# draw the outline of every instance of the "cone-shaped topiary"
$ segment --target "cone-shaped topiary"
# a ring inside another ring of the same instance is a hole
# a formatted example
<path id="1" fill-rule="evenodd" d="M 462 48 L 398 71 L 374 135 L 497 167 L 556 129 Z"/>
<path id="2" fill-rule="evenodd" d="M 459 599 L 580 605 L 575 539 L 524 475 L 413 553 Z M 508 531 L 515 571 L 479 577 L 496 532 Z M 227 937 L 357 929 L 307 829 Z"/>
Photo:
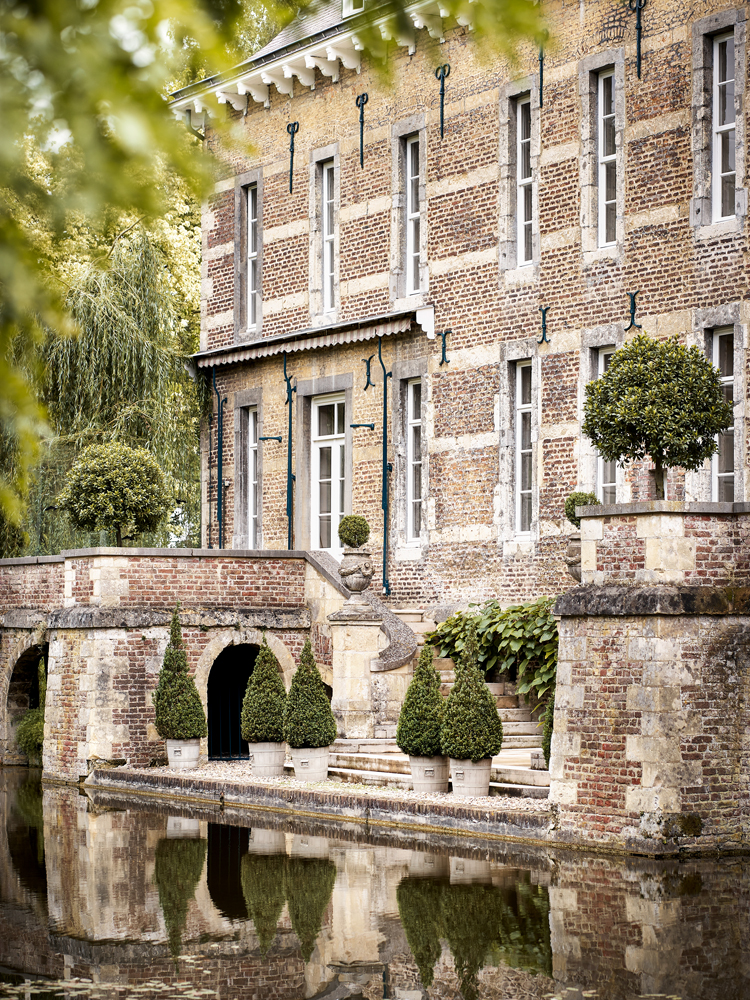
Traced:
<path id="1" fill-rule="evenodd" d="M 328 859 L 314 859 L 298 857 L 291 857 L 287 863 L 285 885 L 291 925 L 300 942 L 303 959 L 308 962 L 312 954 L 317 937 L 320 932 L 325 911 L 330 901 L 336 877 L 336 868 L 333 862 Z"/>
<path id="2" fill-rule="evenodd" d="M 250 743 L 283 742 L 283 714 L 286 701 L 286 693 L 279 669 L 277 658 L 268 646 L 265 635 L 246 689 L 241 712 L 241 736 Z"/>
<path id="3" fill-rule="evenodd" d="M 547 702 L 543 718 L 543 725 L 542 748 L 547 768 L 549 767 L 551 752 L 551 741 L 554 729 L 554 713 L 555 701 L 554 692 Z"/>
<path id="4" fill-rule="evenodd" d="M 422 985 L 428 990 L 432 984 L 434 975 L 434 967 L 442 951 L 440 940 L 441 935 L 442 901 L 443 886 L 436 881 L 418 878 L 403 878 L 397 888 L 397 904 L 402 925 L 411 951 L 418 969 Z"/>
<path id="5" fill-rule="evenodd" d="M 157 731 L 163 739 L 182 740 L 201 738 L 207 735 L 206 717 L 193 679 L 188 672 L 187 658 L 182 639 L 178 605 L 172 616 L 170 635 L 153 700 L 155 708 L 155 723 Z"/>
<path id="6" fill-rule="evenodd" d="M 397 744 L 402 751 L 411 756 L 433 757 L 442 754 L 440 734 L 444 712 L 444 701 L 440 691 L 440 677 L 433 665 L 433 648 L 426 643 L 421 653 L 413 677 L 406 694 L 400 713 L 396 737 Z"/>
<path id="7" fill-rule="evenodd" d="M 329 746 L 336 738 L 337 733 L 336 724 L 321 677 L 314 660 L 310 641 L 306 639 L 301 656 L 299 666 L 293 677 L 284 709 L 283 737 L 292 749 L 310 749 Z"/>
<path id="8" fill-rule="evenodd" d="M 158 888 L 160 904 L 162 908 L 172 956 L 176 959 L 181 951 L 181 934 L 186 922 L 188 907 L 202 874 L 208 843 L 205 839 L 173 839 L 165 838 L 158 842 L 155 853 L 154 879 Z"/>
<path id="9" fill-rule="evenodd" d="M 477 664 L 478 650 L 476 627 L 472 621 L 467 631 L 464 649 L 456 665 L 456 681 L 448 698 L 441 733 L 442 753 L 454 759 L 478 761 L 496 755 L 501 748 L 503 736 L 502 725 L 495 702 L 481 675 Z"/>
<path id="10" fill-rule="evenodd" d="M 241 885 L 248 911 L 254 923 L 259 940 L 261 955 L 266 954 L 275 937 L 278 923 L 285 903 L 285 883 L 286 855 L 282 854 L 266 856 L 247 853 L 241 860 Z"/>

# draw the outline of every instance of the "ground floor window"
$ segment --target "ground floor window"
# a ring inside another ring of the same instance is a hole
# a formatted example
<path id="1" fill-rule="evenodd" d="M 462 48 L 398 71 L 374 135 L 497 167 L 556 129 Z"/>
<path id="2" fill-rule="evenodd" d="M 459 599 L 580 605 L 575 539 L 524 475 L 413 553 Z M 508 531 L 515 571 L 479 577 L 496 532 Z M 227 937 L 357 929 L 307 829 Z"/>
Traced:
<path id="1" fill-rule="evenodd" d="M 345 510 L 346 456 L 345 431 L 345 398 L 343 393 L 315 398 L 312 402 L 311 481 L 311 548 L 329 550 L 337 554 L 342 551 L 338 536 L 338 527 Z"/>
<path id="2" fill-rule="evenodd" d="M 727 430 L 717 436 L 718 450 L 712 460 L 712 499 L 716 501 L 733 502 L 735 498 L 734 426 L 730 426 Z M 733 405 L 734 401 L 734 327 L 726 327 L 714 330 L 712 338 L 713 356 L 713 363 L 719 369 L 725 401 Z"/>
<path id="3" fill-rule="evenodd" d="M 615 504 L 617 500 L 617 461 L 608 461 L 598 455 L 597 460 L 597 494 L 602 504 Z M 598 368 L 597 375 L 601 377 L 607 369 L 615 351 L 615 347 L 606 347 L 598 350 Z"/>

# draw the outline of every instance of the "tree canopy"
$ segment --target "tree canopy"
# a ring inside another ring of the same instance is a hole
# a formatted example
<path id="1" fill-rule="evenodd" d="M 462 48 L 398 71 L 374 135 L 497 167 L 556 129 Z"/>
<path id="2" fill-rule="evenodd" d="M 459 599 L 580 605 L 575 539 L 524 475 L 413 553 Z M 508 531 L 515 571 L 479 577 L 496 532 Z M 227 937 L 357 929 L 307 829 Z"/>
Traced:
<path id="1" fill-rule="evenodd" d="M 674 337 L 662 342 L 640 333 L 635 338 L 613 354 L 605 373 L 586 387 L 583 430 L 606 461 L 617 461 L 621 465 L 650 456 L 655 466 L 657 495 L 664 499 L 664 469 L 676 467 L 695 470 L 717 450 L 716 435 L 733 423 L 732 407 L 725 400 L 719 372 L 696 346 L 686 348 Z"/>

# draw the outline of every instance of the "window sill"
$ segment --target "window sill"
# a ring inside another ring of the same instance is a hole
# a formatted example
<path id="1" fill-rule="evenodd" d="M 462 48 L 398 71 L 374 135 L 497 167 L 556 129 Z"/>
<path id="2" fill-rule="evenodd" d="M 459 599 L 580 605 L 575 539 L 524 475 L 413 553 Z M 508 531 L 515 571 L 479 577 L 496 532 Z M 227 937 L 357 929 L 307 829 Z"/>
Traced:
<path id="1" fill-rule="evenodd" d="M 403 543 L 395 548 L 394 555 L 395 562 L 412 562 L 421 560 L 424 556 L 426 551 L 426 543 L 419 541 Z"/>
<path id="2" fill-rule="evenodd" d="M 538 262 L 532 262 L 504 271 L 503 274 L 506 284 L 515 285 L 531 284 L 539 280 L 539 269 Z"/>
<path id="3" fill-rule="evenodd" d="M 709 240 L 732 234 L 741 234 L 743 230 L 743 225 L 741 220 L 738 216 L 734 216 L 704 225 L 700 224 L 694 227 L 694 233 L 697 240 Z"/>

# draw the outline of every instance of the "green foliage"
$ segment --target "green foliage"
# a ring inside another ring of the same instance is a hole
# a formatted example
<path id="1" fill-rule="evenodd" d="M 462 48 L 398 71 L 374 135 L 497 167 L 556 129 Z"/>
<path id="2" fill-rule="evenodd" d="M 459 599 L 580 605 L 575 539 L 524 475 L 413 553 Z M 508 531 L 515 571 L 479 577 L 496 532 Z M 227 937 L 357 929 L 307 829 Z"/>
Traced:
<path id="1" fill-rule="evenodd" d="M 154 877 L 166 926 L 171 954 L 175 959 L 179 956 L 181 948 L 181 937 L 187 918 L 188 905 L 193 898 L 203 870 L 207 849 L 207 841 L 203 839 L 173 839 L 163 838 L 156 845 Z"/>
<path id="2" fill-rule="evenodd" d="M 526 696 L 532 691 L 541 699 L 555 683 L 559 640 L 557 624 L 552 613 L 555 598 L 542 597 L 532 602 L 502 609 L 496 600 L 488 601 L 475 612 L 457 612 L 426 636 L 426 640 L 438 648 L 442 657 L 451 657 L 457 663 L 464 649 L 469 626 L 473 623 L 476 629 L 479 646 L 478 662 L 485 672 L 509 676 L 518 681 L 518 692 Z"/>
<path id="3" fill-rule="evenodd" d="M 294 749 L 326 747 L 333 743 L 337 734 L 336 724 L 320 674 L 314 660 L 310 641 L 306 639 L 301 656 L 299 666 L 294 675 L 284 709 L 283 722 L 283 739 Z"/>
<path id="4" fill-rule="evenodd" d="M 564 510 L 565 515 L 568 521 L 580 530 L 580 518 L 576 517 L 575 508 L 579 506 L 599 505 L 600 502 L 596 494 L 586 492 L 578 491 L 570 494 L 565 501 Z"/>
<path id="5" fill-rule="evenodd" d="M 206 717 L 193 679 L 188 671 L 187 656 L 183 644 L 178 607 L 171 618 L 170 639 L 166 649 L 156 688 L 153 694 L 153 703 L 155 707 L 155 723 L 157 731 L 163 739 L 187 740 L 206 737 L 207 733 Z"/>
<path id="6" fill-rule="evenodd" d="M 241 885 L 248 911 L 253 921 L 259 940 L 261 954 L 265 955 L 273 942 L 285 902 L 285 873 L 287 860 L 285 855 L 271 855 L 267 856 L 249 853 L 244 855 L 241 862 Z"/>
<path id="7" fill-rule="evenodd" d="M 555 700 L 553 691 L 552 695 L 547 701 L 543 718 L 543 726 L 542 749 L 547 767 L 549 768 L 551 749 L 551 741 L 554 728 L 554 716 Z"/>
<path id="8" fill-rule="evenodd" d="M 365 518 L 358 515 L 346 515 L 341 520 L 339 524 L 338 531 L 339 538 L 343 545 L 350 548 L 358 548 L 366 543 L 370 534 L 370 528 L 368 523 Z"/>
<path id="9" fill-rule="evenodd" d="M 431 645 L 427 644 L 422 649 L 413 677 L 406 694 L 400 713 L 396 738 L 397 744 L 402 751 L 411 756 L 433 757 L 441 754 L 440 734 L 444 712 L 444 701 L 440 691 L 440 677 L 433 665 L 433 654 Z"/>
<path id="10" fill-rule="evenodd" d="M 30 776 L 18 789 L 15 798 L 12 802 L 12 809 L 19 814 L 23 821 L 29 828 L 31 846 L 35 846 L 37 863 L 40 870 L 44 872 L 45 864 L 43 797 L 43 790 L 41 781 Z"/>
<path id="11" fill-rule="evenodd" d="M 402 925 L 411 951 L 417 966 L 422 985 L 428 990 L 432 984 L 434 976 L 434 967 L 442 951 L 440 940 L 442 928 L 441 905 L 444 886 L 430 879 L 403 878 L 397 888 L 397 904 Z"/>
<path id="12" fill-rule="evenodd" d="M 309 961 L 322 926 L 324 915 L 330 901 L 336 878 L 336 868 L 333 862 L 327 859 L 317 859 L 298 857 L 292 857 L 287 860 L 285 880 L 285 887 L 291 925 L 300 942 L 302 956 L 305 962 Z"/>
<path id="13" fill-rule="evenodd" d="M 129 528 L 136 533 L 155 529 L 173 506 L 174 501 L 166 485 L 163 473 L 153 457 L 144 449 L 134 449 L 122 444 L 110 443 L 105 445 L 91 445 L 83 453 L 66 477 L 66 485 L 57 500 L 59 506 L 67 510 L 72 523 L 77 528 L 115 530 L 118 545 L 122 545 L 122 531 Z"/>
<path id="14" fill-rule="evenodd" d="M 241 710 L 241 736 L 250 743 L 283 742 L 283 716 L 286 699 L 286 693 L 279 669 L 277 658 L 267 644 L 265 635 L 248 683 Z"/>
<path id="15" fill-rule="evenodd" d="M 686 348 L 674 337 L 662 342 L 641 333 L 613 354 L 605 374 L 587 385 L 582 429 L 605 460 L 623 464 L 650 456 L 655 466 L 658 497 L 664 498 L 664 470 L 679 466 L 693 471 L 717 451 L 716 435 L 733 423 L 733 408 L 725 399 L 718 371 L 697 347 Z"/>
<path id="16" fill-rule="evenodd" d="M 16 739 L 19 747 L 29 759 L 37 759 L 41 756 L 44 736 L 44 708 L 40 707 L 29 710 L 21 717 L 16 729 Z"/>
<path id="17" fill-rule="evenodd" d="M 478 651 L 476 629 L 470 622 L 466 635 L 463 649 L 456 666 L 456 680 L 447 700 L 443 724 L 441 728 L 441 747 L 443 754 L 456 759 L 477 761 L 493 756 L 499 752 L 503 738 L 502 725 L 495 702 L 486 685 L 477 665 Z"/>

